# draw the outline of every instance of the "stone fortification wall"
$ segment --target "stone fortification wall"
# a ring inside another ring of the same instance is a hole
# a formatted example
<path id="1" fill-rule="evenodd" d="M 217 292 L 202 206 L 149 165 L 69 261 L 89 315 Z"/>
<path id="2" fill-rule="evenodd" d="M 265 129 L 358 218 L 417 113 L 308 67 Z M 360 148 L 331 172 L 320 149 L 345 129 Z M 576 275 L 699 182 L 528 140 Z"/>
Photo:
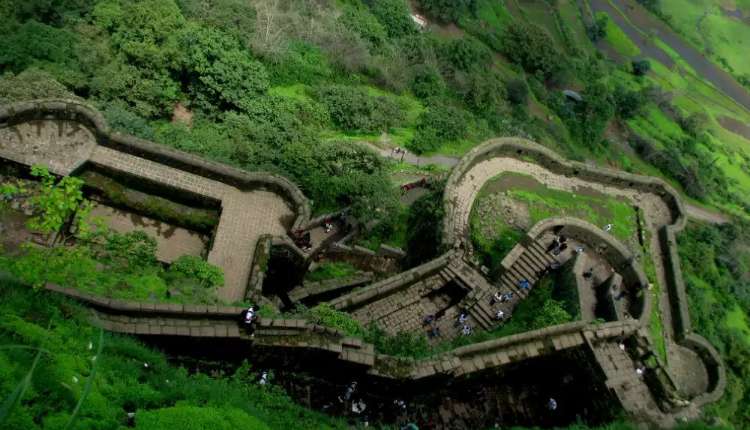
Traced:
<path id="1" fill-rule="evenodd" d="M 473 167 L 482 162 L 497 157 L 509 157 L 535 163 L 555 173 L 620 188 L 632 189 L 659 196 L 670 210 L 670 223 L 658 229 L 659 246 L 664 269 L 676 341 L 682 345 L 696 352 L 703 360 L 709 374 L 709 388 L 706 393 L 693 400 L 697 403 L 706 403 L 720 398 L 726 386 L 725 370 L 719 354 L 704 338 L 692 332 L 685 287 L 681 269 L 675 235 L 685 227 L 687 220 L 685 209 L 679 195 L 672 187 L 662 180 L 565 160 L 553 151 L 528 140 L 516 138 L 501 138 L 488 141 L 467 153 L 456 166 L 448 179 L 443 198 L 446 216 L 443 222 L 443 242 L 445 246 L 458 248 L 466 238 L 458 228 L 457 220 L 452 217 L 457 198 L 456 191 L 463 180 L 468 178 Z M 623 282 L 647 285 L 642 269 L 628 260 L 629 252 L 624 252 L 615 240 L 607 249 L 608 257 L 624 265 Z M 583 228 L 577 223 L 566 235 L 572 236 L 573 232 L 585 237 L 599 241 L 606 239 L 595 229 Z M 640 313 L 642 325 L 646 323 L 650 314 L 651 301 L 646 299 Z"/>
<path id="2" fill-rule="evenodd" d="M 100 145 L 176 168 L 201 176 L 228 184 L 242 190 L 265 189 L 283 196 L 297 214 L 292 229 L 305 225 L 310 216 L 309 202 L 299 188 L 288 180 L 278 175 L 264 172 L 247 172 L 180 151 L 130 136 L 112 132 L 102 115 L 90 106 L 73 100 L 37 100 L 0 106 L 0 127 L 5 127 L 24 122 L 39 120 L 64 120 L 80 123 L 91 129 Z"/>
<path id="3" fill-rule="evenodd" d="M 657 178 L 632 174 L 620 171 L 593 166 L 578 162 L 565 160 L 556 153 L 534 142 L 519 138 L 498 138 L 486 142 L 468 152 L 455 167 L 447 181 L 444 194 L 444 204 L 447 214 L 451 214 L 454 203 L 452 199 L 456 188 L 473 167 L 483 161 L 497 157 L 510 157 L 533 162 L 553 172 L 568 176 L 574 176 L 584 180 L 622 188 L 628 188 L 658 195 L 666 202 L 672 213 L 672 225 L 684 226 L 686 219 L 684 208 L 677 192 L 663 180 Z M 443 241 L 446 246 L 453 246 L 464 238 L 457 237 L 454 221 L 450 216 L 445 216 L 443 228 Z"/>
<path id="4" fill-rule="evenodd" d="M 330 302 L 331 306 L 338 310 L 350 310 L 364 305 L 391 294 L 404 288 L 421 279 L 437 272 L 448 264 L 451 258 L 455 256 L 454 252 L 449 252 L 429 262 L 370 285 L 357 291 L 341 296 Z"/>
<path id="5" fill-rule="evenodd" d="M 650 317 L 652 302 L 649 294 L 639 294 L 639 290 L 645 292 L 649 284 L 646 276 L 640 264 L 626 246 L 620 242 L 616 238 L 590 223 L 576 218 L 568 217 L 556 217 L 540 221 L 527 232 L 527 236 L 531 239 L 536 239 L 546 232 L 556 228 L 561 228 L 559 233 L 577 241 L 592 246 L 587 252 L 595 252 L 603 256 L 622 277 L 622 284 L 632 292 L 631 303 L 629 309 L 630 315 L 647 323 Z"/>

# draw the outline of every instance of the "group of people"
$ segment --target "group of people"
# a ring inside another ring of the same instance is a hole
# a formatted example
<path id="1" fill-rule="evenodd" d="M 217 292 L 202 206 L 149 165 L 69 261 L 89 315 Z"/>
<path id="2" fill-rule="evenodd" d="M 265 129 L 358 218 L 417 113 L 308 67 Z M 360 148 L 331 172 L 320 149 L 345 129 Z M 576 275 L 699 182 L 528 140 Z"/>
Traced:
<path id="1" fill-rule="evenodd" d="M 423 327 L 428 327 L 427 333 L 428 337 L 433 338 L 439 337 L 441 335 L 439 325 L 438 327 L 436 316 L 431 313 L 423 318 Z"/>

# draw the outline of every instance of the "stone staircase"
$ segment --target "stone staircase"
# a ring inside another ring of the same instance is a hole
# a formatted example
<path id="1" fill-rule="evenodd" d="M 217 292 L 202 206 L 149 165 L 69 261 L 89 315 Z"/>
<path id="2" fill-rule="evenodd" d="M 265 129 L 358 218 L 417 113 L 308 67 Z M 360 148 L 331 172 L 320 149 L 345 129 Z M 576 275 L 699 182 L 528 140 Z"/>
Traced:
<path id="1" fill-rule="evenodd" d="M 482 287 L 472 289 L 465 301 L 469 314 L 478 326 L 486 330 L 490 329 L 496 325 L 495 315 L 498 309 L 503 310 L 506 319 L 510 317 L 518 301 L 528 296 L 529 292 L 521 289 L 518 284 L 524 279 L 528 281 L 532 287 L 539 279 L 539 275 L 555 260 L 553 256 L 547 253 L 545 248 L 538 241 L 529 241 L 525 244 L 519 244 L 510 252 L 518 254 L 516 259 L 510 267 L 504 271 L 499 282 L 500 290 L 504 292 L 511 291 L 515 297 L 509 302 L 493 306 L 489 304 L 491 298 L 498 289 L 484 281 Z"/>

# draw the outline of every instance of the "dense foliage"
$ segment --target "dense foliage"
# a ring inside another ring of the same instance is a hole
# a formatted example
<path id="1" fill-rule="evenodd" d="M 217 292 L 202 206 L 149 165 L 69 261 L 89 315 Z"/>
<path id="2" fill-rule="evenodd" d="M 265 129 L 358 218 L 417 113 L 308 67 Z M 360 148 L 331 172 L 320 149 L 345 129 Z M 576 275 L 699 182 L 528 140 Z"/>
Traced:
<path id="1" fill-rule="evenodd" d="M 732 225 L 714 226 L 696 224 L 688 227 L 679 237 L 679 249 L 688 290 L 691 319 L 695 330 L 706 337 L 720 352 L 728 369 L 728 389 L 717 408 L 719 415 L 726 418 L 739 428 L 747 428 L 750 424 L 750 320 L 747 316 L 750 312 L 750 230 L 747 225 L 736 226 Z"/>
<path id="2" fill-rule="evenodd" d="M 2 277 L 0 281 L 0 345 L 0 391 L 3 396 L 3 406 L 0 410 L 0 429 L 109 429 L 126 428 L 128 421 L 127 413 L 134 413 L 135 428 L 152 430 L 163 429 L 234 429 L 345 428 L 344 424 L 297 406 L 278 386 L 257 386 L 257 376 L 248 365 L 240 367 L 235 373 L 226 375 L 195 373 L 169 363 L 164 355 L 147 348 L 132 338 L 104 333 L 88 324 L 89 315 L 85 309 L 56 295 L 39 292 Z"/>

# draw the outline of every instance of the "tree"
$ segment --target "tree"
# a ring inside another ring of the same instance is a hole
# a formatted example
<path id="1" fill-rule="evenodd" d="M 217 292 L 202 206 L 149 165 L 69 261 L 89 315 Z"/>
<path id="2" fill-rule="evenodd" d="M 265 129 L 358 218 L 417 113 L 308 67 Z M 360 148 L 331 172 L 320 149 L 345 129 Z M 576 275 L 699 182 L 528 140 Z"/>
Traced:
<path id="1" fill-rule="evenodd" d="M 559 68 L 564 59 L 563 55 L 555 49 L 555 42 L 544 29 L 536 25 L 519 21 L 515 21 L 505 28 L 502 40 L 504 53 L 514 62 L 520 65 L 529 73 L 535 73 L 539 72 L 547 78 L 553 75 Z"/>
<path id="2" fill-rule="evenodd" d="M 617 115 L 622 119 L 630 119 L 637 115 L 643 105 L 643 98 L 641 92 L 637 91 L 629 90 L 620 85 L 617 85 L 613 93 L 613 101 L 615 105 Z"/>
<path id="3" fill-rule="evenodd" d="M 180 37 L 180 43 L 185 53 L 185 69 L 189 74 L 190 91 L 199 106 L 208 111 L 229 109 L 250 110 L 253 98 L 264 93 L 269 85 L 268 75 L 263 65 L 251 58 L 248 52 L 242 49 L 236 39 L 218 30 L 191 25 Z"/>
<path id="4" fill-rule="evenodd" d="M 529 90 L 524 80 L 520 79 L 512 79 L 506 83 L 506 92 L 508 100 L 513 104 L 519 106 L 525 106 L 527 102 L 528 98 L 528 94 Z"/>
<path id="5" fill-rule="evenodd" d="M 468 132 L 468 125 L 471 115 L 467 112 L 458 108 L 449 105 L 439 104 L 441 105 L 431 106 L 418 117 L 417 131 L 413 140 L 408 144 L 410 149 L 418 153 L 428 152 L 434 150 L 444 143 L 450 143 L 465 138 Z"/>
<path id="6" fill-rule="evenodd" d="M 63 177 L 58 182 L 45 166 L 36 165 L 31 168 L 32 176 L 39 178 L 41 182 L 40 190 L 32 199 L 35 214 L 29 221 L 29 228 L 48 234 L 59 231 L 65 223 L 78 211 L 85 213 L 90 211 L 91 205 L 84 199 L 82 191 L 83 181 L 78 178 L 70 176 Z"/>
<path id="7" fill-rule="evenodd" d="M 651 63 L 647 60 L 639 60 L 637 61 L 632 61 L 632 71 L 635 76 L 642 76 L 646 75 L 651 68 Z"/>
<path id="8" fill-rule="evenodd" d="M 488 48 L 476 39 L 471 37 L 461 37 L 463 38 L 453 39 L 443 44 L 440 48 L 440 57 L 451 66 L 462 71 L 466 71 L 485 66 L 491 61 L 491 54 Z"/>
<path id="9" fill-rule="evenodd" d="M 477 0 L 419 0 L 419 4 L 421 8 L 425 13 L 443 23 L 456 22 L 461 18 L 465 16 L 476 12 Z"/>
<path id="10" fill-rule="evenodd" d="M 366 0 L 366 3 L 375 17 L 381 22 L 390 37 L 397 38 L 414 34 L 417 32 L 417 27 L 411 18 L 409 8 L 404 0 Z"/>

